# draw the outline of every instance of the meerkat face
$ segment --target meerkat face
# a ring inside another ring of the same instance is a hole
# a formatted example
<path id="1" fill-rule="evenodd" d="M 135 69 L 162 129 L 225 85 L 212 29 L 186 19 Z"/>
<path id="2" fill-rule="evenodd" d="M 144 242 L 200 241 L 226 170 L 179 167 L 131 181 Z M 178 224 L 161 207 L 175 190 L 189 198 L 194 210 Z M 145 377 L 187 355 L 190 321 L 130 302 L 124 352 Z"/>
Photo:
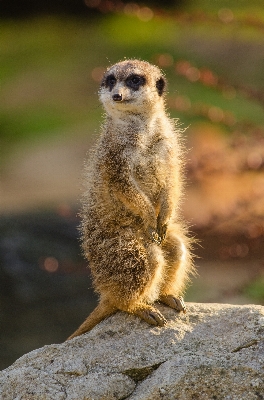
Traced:
<path id="1" fill-rule="evenodd" d="M 107 70 L 102 80 L 99 96 L 107 113 L 111 115 L 116 115 L 125 112 L 133 114 L 147 114 L 153 110 L 155 110 L 163 105 L 163 95 L 165 87 L 165 79 L 158 68 L 146 62 L 135 60 L 126 60 L 114 65 Z"/>

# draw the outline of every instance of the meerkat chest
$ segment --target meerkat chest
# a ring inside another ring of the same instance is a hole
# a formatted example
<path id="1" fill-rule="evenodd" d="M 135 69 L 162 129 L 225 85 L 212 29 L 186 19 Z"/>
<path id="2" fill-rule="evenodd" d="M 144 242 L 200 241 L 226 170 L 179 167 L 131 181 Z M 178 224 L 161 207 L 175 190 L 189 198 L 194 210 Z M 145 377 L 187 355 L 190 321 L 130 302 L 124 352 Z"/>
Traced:
<path id="1" fill-rule="evenodd" d="M 137 153 L 133 159 L 133 172 L 137 180 L 150 181 L 152 176 L 153 177 L 157 176 L 158 173 L 160 169 L 160 160 L 158 156 L 155 156 L 151 154 L 145 153 Z"/>
<path id="2" fill-rule="evenodd" d="M 166 146 L 161 141 L 154 144 L 146 146 L 138 146 L 135 151 L 132 157 L 133 161 L 133 173 L 135 178 L 141 186 L 145 186 L 152 191 L 158 190 L 162 186 L 166 173 L 166 166 L 168 162 L 169 156 L 169 152 Z"/>

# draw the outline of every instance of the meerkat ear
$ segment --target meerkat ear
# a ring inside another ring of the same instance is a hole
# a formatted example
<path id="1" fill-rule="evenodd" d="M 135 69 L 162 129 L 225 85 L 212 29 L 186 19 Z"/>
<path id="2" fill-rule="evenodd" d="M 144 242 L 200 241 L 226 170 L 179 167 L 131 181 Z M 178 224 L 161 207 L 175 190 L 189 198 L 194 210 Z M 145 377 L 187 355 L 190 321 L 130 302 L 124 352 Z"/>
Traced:
<path id="1" fill-rule="evenodd" d="M 156 87 L 158 91 L 159 96 L 163 96 L 161 95 L 163 94 L 166 83 L 165 79 L 163 77 L 159 78 L 156 82 Z"/>

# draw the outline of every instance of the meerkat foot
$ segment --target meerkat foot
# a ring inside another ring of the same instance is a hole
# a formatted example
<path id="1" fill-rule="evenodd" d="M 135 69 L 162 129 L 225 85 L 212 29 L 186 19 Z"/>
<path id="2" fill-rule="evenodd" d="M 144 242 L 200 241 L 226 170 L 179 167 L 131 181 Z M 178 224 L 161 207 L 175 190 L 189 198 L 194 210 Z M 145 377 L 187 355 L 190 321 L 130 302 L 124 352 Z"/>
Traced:
<path id="1" fill-rule="evenodd" d="M 187 309 L 182 296 L 180 296 L 177 298 L 172 295 L 163 295 L 159 297 L 160 302 L 161 302 L 178 311 L 179 312 L 181 311 L 185 313 Z"/>
<path id="2" fill-rule="evenodd" d="M 165 318 L 158 310 L 153 307 L 151 308 L 147 308 L 135 310 L 133 313 L 134 314 L 138 316 L 149 324 L 151 325 L 160 326 L 164 326 L 166 323 L 167 322 Z"/>

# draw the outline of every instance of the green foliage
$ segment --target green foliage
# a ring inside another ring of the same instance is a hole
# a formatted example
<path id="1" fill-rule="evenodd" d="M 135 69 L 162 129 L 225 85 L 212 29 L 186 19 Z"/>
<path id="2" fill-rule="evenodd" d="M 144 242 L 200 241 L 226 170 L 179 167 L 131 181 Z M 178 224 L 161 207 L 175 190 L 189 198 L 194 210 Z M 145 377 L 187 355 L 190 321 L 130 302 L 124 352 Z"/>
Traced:
<path id="1" fill-rule="evenodd" d="M 257 301 L 263 302 L 264 300 L 264 275 L 263 277 L 259 278 L 251 283 L 251 284 L 247 286 L 247 287 L 244 291 L 245 295 L 246 295 L 252 298 Z"/>
<path id="2" fill-rule="evenodd" d="M 176 34 L 178 37 L 179 28 L 173 21 L 153 19 L 147 22 L 138 20 L 138 19 L 124 15 L 113 15 L 104 21 L 102 25 L 103 32 L 111 41 L 113 46 L 117 46 L 124 51 L 124 50 L 128 52 L 128 56 L 135 57 L 135 53 L 138 52 L 141 57 L 150 58 L 156 50 L 164 50 L 164 45 L 168 50 L 174 41 Z"/>
<path id="3" fill-rule="evenodd" d="M 222 7 L 229 7 L 225 2 L 209 2 L 204 0 L 195 5 L 191 3 L 185 9 L 192 14 L 193 22 L 176 17 L 155 16 L 147 21 L 124 13 L 113 14 L 109 13 L 95 21 L 62 17 L 45 17 L 33 19 L 13 21 L 2 21 L 0 28 L 0 52 L 1 56 L 0 73 L 2 97 L 0 115 L 0 138 L 2 151 L 16 141 L 68 131 L 79 124 L 86 124 L 91 132 L 98 126 L 101 110 L 96 94 L 99 84 L 98 80 L 92 78 L 94 68 L 103 68 L 125 57 L 140 58 L 156 63 L 159 54 L 168 54 L 174 62 L 181 60 L 189 60 L 196 68 L 206 67 L 223 77 L 231 84 L 249 84 L 256 88 L 263 86 L 263 59 L 261 51 L 262 30 L 250 27 L 250 39 L 248 25 L 227 24 L 220 22 L 217 14 Z M 174 67 L 164 65 L 164 69 L 169 81 L 169 97 L 186 96 L 194 104 L 201 103 L 214 106 L 233 113 L 237 121 L 248 121 L 260 126 L 264 121 L 264 115 L 262 106 L 238 91 L 235 97 L 227 100 L 221 92 L 212 87 L 207 87 L 199 82 L 192 82 L 176 74 Z M 172 117 L 180 117 L 185 124 L 192 124 L 202 116 L 171 109 Z M 245 9 L 234 2 L 233 15 L 245 15 Z M 207 12 L 210 18 L 205 22 L 195 11 L 200 4 L 200 12 Z M 246 58 L 243 49 L 250 49 L 249 54 L 255 59 L 254 63 Z M 264 18 L 263 11 L 258 18 Z"/>

